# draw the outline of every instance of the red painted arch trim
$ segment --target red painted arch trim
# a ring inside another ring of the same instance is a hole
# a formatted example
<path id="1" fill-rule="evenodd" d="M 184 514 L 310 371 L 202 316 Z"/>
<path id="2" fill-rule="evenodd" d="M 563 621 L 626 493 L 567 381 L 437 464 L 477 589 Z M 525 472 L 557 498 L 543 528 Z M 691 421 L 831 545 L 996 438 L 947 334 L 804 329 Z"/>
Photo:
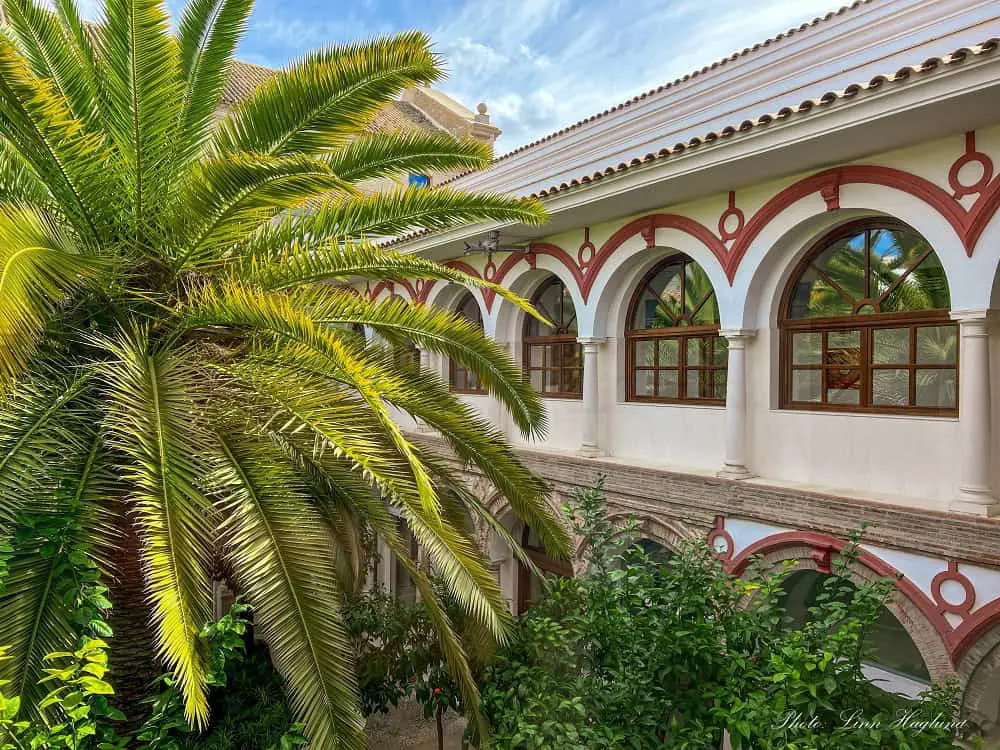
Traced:
<path id="1" fill-rule="evenodd" d="M 586 277 L 581 284 L 581 295 L 586 302 L 602 266 L 610 259 L 620 246 L 637 234 L 642 234 L 646 239 L 648 248 L 655 245 L 655 229 L 676 229 L 689 235 L 702 243 L 715 257 L 725 270 L 728 256 L 727 248 L 713 232 L 699 222 L 684 216 L 673 214 L 653 214 L 632 221 L 619 229 L 603 244 L 588 266 Z"/>
<path id="2" fill-rule="evenodd" d="M 959 664 L 972 646 L 994 627 L 1000 625 L 1000 599 L 997 599 L 980 608 L 964 619 L 951 635 L 950 642 L 954 664 Z"/>
<path id="3" fill-rule="evenodd" d="M 389 290 L 390 294 L 395 294 L 395 285 L 399 285 L 406 289 L 412 301 L 419 301 L 418 294 L 413 285 L 408 280 L 384 280 L 379 282 L 370 292 L 370 299 L 373 300 L 377 299 L 380 293 L 385 290 Z"/>
<path id="4" fill-rule="evenodd" d="M 846 184 L 874 184 L 893 188 L 917 197 L 932 207 L 949 222 L 963 242 L 967 255 L 971 257 L 974 246 L 967 231 L 972 221 L 961 205 L 943 189 L 926 179 L 898 169 L 875 165 L 851 165 L 829 169 L 805 178 L 783 190 L 773 197 L 753 215 L 736 241 L 725 264 L 727 277 L 732 284 L 741 261 L 750 246 L 767 225 L 791 205 L 808 196 L 818 192 L 839 193 L 839 188 Z"/>
<path id="5" fill-rule="evenodd" d="M 862 547 L 857 560 L 878 575 L 894 579 L 897 587 L 921 612 L 937 631 L 950 655 L 954 667 L 960 658 L 955 648 L 957 634 L 932 600 L 910 580 L 906 578 L 893 566 Z M 768 536 L 747 546 L 726 565 L 727 570 L 737 576 L 745 572 L 753 557 L 791 547 L 804 546 L 820 552 L 831 551 L 840 553 L 847 543 L 829 535 L 814 532 L 790 531 Z M 997 615 L 1000 616 L 1000 602 L 997 602 Z"/>

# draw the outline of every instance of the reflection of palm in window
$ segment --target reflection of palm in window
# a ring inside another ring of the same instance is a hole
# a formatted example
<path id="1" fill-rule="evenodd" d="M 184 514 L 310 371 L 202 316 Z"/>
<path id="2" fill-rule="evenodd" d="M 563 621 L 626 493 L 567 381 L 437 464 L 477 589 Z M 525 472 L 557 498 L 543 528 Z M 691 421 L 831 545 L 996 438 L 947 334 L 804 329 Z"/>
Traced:
<path id="1" fill-rule="evenodd" d="M 954 413 L 957 406 L 957 328 L 948 318 L 950 299 L 945 273 L 936 254 L 924 238 L 901 224 L 853 225 L 841 229 L 809 254 L 792 279 L 782 321 L 784 354 L 783 401 L 788 406 L 873 410 L 896 409 Z"/>
<path id="2" fill-rule="evenodd" d="M 549 396 L 572 398 L 578 398 L 582 393 L 582 349 L 577 340 L 578 331 L 575 305 L 564 283 L 554 276 L 538 288 L 532 300 L 533 306 L 553 325 L 547 325 L 533 317 L 527 317 L 524 332 L 524 368 L 530 383 L 539 392 Z"/>
<path id="3" fill-rule="evenodd" d="M 630 306 L 629 326 L 625 332 L 629 371 L 628 396 L 630 400 L 723 402 L 725 397 L 728 352 L 727 341 L 718 335 L 719 321 L 717 300 L 710 281 L 702 268 L 688 257 L 680 254 L 670 257 L 651 271 L 639 284 Z"/>

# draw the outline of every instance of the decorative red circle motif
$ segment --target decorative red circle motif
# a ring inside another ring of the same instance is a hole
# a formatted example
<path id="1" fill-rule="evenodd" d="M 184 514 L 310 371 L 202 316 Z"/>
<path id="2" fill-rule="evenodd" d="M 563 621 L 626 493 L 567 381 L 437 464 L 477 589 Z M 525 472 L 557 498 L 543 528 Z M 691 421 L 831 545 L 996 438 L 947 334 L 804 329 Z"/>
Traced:
<path id="1" fill-rule="evenodd" d="M 483 275 L 485 280 L 492 282 L 494 281 L 497 272 L 497 268 L 491 257 L 485 266 Z"/>
<path id="2" fill-rule="evenodd" d="M 735 550 L 735 543 L 729 532 L 724 528 L 725 520 L 723 516 L 716 516 L 714 523 L 714 527 L 709 533 L 707 537 L 707 541 L 715 557 L 724 562 L 729 562 L 733 557 Z M 721 541 L 723 544 L 716 544 Z"/>
<path id="3" fill-rule="evenodd" d="M 976 600 L 975 588 L 967 576 L 958 571 L 957 563 L 950 562 L 947 570 L 939 573 L 934 577 L 931 583 L 931 593 L 941 612 L 957 615 L 964 617 L 969 616 Z M 959 584 L 964 592 L 964 599 L 959 603 L 952 602 L 946 599 L 942 590 L 943 585 L 949 581 L 953 581 Z"/>
<path id="4" fill-rule="evenodd" d="M 971 194 L 980 194 L 986 189 L 993 176 L 993 163 L 989 156 L 981 152 L 976 151 L 965 153 L 951 166 L 948 177 L 949 184 L 954 192 L 953 197 L 958 199 Z M 972 184 L 966 186 L 960 182 L 960 172 L 963 167 L 972 162 L 980 164 L 982 168 L 982 173 L 978 180 Z"/>
<path id="5" fill-rule="evenodd" d="M 720 238 L 725 242 L 729 242 L 737 238 L 745 225 L 745 216 L 741 209 L 731 206 L 724 211 L 721 216 L 718 224 Z M 731 217 L 736 217 L 736 226 L 731 231 L 726 227 Z"/>

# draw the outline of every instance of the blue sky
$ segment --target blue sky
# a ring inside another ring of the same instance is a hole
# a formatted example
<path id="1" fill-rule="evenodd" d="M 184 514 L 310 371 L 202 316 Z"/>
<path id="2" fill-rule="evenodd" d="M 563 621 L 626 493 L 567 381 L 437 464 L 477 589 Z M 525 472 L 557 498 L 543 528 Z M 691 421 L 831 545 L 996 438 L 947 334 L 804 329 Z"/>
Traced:
<path id="1" fill-rule="evenodd" d="M 623 100 L 838 7 L 844 0 L 657 0 L 258 0 L 240 54 L 244 60 L 279 67 L 313 46 L 415 27 L 429 33 L 446 62 L 449 76 L 439 87 L 472 109 L 481 100 L 488 104 L 493 122 L 504 130 L 497 151 L 509 150 Z M 173 8 L 182 0 L 169 0 Z"/>

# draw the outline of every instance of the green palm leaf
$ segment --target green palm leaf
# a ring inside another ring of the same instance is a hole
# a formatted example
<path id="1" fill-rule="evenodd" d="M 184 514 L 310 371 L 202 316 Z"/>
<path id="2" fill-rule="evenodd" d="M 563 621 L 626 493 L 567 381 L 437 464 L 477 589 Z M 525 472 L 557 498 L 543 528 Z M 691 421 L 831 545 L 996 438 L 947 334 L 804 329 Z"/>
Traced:
<path id="1" fill-rule="evenodd" d="M 357 708 L 351 644 L 339 616 L 337 576 L 328 536 L 306 490 L 273 447 L 269 450 L 266 442 L 230 435 L 219 438 L 226 463 L 217 478 L 228 493 L 218 505 L 224 520 L 221 530 L 226 552 L 235 569 L 238 584 L 254 608 L 256 627 L 269 645 L 276 666 L 288 682 L 292 705 L 306 720 L 311 745 L 320 748 L 364 748 L 363 718 Z"/>
<path id="2" fill-rule="evenodd" d="M 215 140 L 215 148 L 221 155 L 245 152 L 276 155 L 297 153 L 314 154 L 330 151 L 343 145 L 366 128 L 385 104 L 409 86 L 434 82 L 439 74 L 427 37 L 419 32 L 410 32 L 390 37 L 380 37 L 363 44 L 334 47 L 307 55 L 305 59 L 271 78 L 220 122 Z"/>
<path id="3" fill-rule="evenodd" d="M 202 486 L 212 467 L 213 447 L 210 434 L 197 418 L 204 397 L 204 373 L 193 366 L 184 352 L 152 348 L 145 333 L 136 333 L 132 338 L 106 342 L 108 348 L 117 358 L 101 367 L 111 402 L 106 424 L 116 448 L 123 454 L 122 477 L 134 487 L 130 499 L 143 548 L 141 553 L 152 608 L 159 655 L 171 667 L 184 694 L 186 719 L 194 725 L 204 727 L 208 717 L 203 646 L 198 634 L 211 615 L 212 590 L 207 571 L 212 541 L 208 502 Z"/>
<path id="4" fill-rule="evenodd" d="M 458 141 L 446 134 L 414 131 L 405 133 L 379 134 L 364 133 L 328 156 L 327 162 L 336 175 L 347 181 L 354 183 L 386 177 L 395 178 L 409 174 L 422 174 L 482 168 L 488 164 L 493 152 L 486 143 L 472 139 Z"/>

